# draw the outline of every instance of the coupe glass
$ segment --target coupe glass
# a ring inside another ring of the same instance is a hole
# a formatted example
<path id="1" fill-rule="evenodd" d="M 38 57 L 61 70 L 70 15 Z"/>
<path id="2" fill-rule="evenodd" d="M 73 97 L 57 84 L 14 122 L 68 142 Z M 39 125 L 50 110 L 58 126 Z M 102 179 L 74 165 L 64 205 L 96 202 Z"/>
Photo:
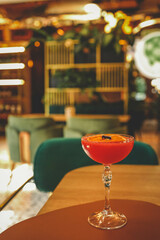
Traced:
<path id="1" fill-rule="evenodd" d="M 91 159 L 104 165 L 104 172 L 102 176 L 105 188 L 105 201 L 104 208 L 101 212 L 97 212 L 93 213 L 88 217 L 88 221 L 92 226 L 103 229 L 115 229 L 119 228 L 123 226 L 127 223 L 127 219 L 125 215 L 112 211 L 111 208 L 109 198 L 110 188 L 112 176 L 112 173 L 110 169 L 111 164 L 119 162 L 125 158 L 131 151 L 133 147 L 134 143 L 134 137 L 128 135 L 120 134 L 98 134 L 94 135 L 89 135 L 83 136 L 81 140 L 82 146 L 85 152 Z"/>

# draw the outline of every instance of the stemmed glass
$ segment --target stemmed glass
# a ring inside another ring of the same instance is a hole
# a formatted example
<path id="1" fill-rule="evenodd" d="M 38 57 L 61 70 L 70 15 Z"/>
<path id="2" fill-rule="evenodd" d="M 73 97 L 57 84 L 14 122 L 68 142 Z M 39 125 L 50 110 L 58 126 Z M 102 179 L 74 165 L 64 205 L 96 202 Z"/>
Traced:
<path id="1" fill-rule="evenodd" d="M 115 229 L 119 228 L 123 226 L 127 223 L 127 219 L 125 215 L 112 211 L 111 208 L 109 198 L 110 188 L 112 176 L 112 173 L 110 169 L 111 164 L 119 162 L 125 158 L 131 151 L 133 147 L 134 143 L 134 137 L 128 135 L 120 134 L 98 134 L 94 135 L 89 135 L 83 136 L 81 140 L 82 146 L 85 152 L 91 159 L 104 165 L 104 172 L 102 176 L 105 188 L 105 201 L 104 208 L 101 212 L 97 212 L 93 213 L 88 217 L 88 221 L 92 226 L 103 229 Z"/>

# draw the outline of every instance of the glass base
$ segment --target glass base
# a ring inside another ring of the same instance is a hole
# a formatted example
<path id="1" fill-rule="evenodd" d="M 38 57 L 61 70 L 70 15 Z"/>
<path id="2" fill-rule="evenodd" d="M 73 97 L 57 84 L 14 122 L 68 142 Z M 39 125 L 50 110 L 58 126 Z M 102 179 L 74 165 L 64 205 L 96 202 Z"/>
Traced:
<path id="1" fill-rule="evenodd" d="M 127 222 L 127 217 L 126 219 L 125 215 L 117 213 L 118 212 L 112 212 L 112 211 L 108 213 L 106 210 L 104 210 L 100 212 L 96 212 L 92 214 L 88 217 L 88 222 L 93 226 L 102 229 L 117 229 L 123 227 Z"/>

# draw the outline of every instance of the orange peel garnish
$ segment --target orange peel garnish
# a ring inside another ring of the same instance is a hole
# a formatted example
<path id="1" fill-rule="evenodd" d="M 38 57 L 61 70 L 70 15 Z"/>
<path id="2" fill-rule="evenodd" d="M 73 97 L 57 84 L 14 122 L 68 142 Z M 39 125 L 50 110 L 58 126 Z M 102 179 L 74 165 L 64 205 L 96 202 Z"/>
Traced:
<path id="1" fill-rule="evenodd" d="M 88 136 L 87 139 L 88 141 L 97 142 L 122 142 L 126 141 L 126 138 L 124 136 L 116 134 L 100 134 L 96 135 Z M 105 137 L 106 135 L 106 139 Z M 108 139 L 107 137 L 108 135 Z"/>

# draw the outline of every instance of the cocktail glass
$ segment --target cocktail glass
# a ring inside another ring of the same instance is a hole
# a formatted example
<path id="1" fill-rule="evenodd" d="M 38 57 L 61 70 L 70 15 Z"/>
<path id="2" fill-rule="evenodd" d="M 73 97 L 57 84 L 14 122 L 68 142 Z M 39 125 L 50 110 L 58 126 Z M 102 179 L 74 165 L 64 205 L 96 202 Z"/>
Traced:
<path id="1" fill-rule="evenodd" d="M 112 177 L 112 173 L 110 169 L 111 164 L 119 162 L 125 158 L 131 151 L 133 147 L 134 143 L 134 137 L 128 135 L 120 134 L 98 134 L 94 135 L 89 135 L 83 136 L 81 140 L 82 146 L 85 152 L 91 159 L 104 165 L 104 172 L 102 176 L 105 188 L 105 202 L 103 211 L 93 213 L 88 217 L 88 221 L 92 226 L 103 229 L 115 229 L 119 228 L 123 226 L 127 223 L 127 219 L 125 215 L 112 211 L 110 204 L 109 197 L 111 181 Z"/>

